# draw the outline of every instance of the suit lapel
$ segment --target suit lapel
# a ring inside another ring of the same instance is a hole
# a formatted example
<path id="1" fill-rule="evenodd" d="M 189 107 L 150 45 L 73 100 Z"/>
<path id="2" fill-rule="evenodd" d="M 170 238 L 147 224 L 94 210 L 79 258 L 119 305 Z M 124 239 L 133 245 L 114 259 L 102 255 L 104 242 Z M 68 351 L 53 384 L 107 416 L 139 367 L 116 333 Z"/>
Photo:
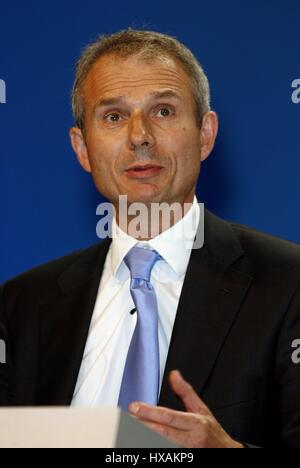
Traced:
<path id="1" fill-rule="evenodd" d="M 159 402 L 160 405 L 182 410 L 183 408 L 181 401 L 173 394 L 168 382 L 169 372 L 174 369 L 180 370 L 185 378 L 191 383 L 200 396 L 203 391 L 206 383 L 212 371 L 223 344 L 238 314 L 243 300 L 251 283 L 251 277 L 233 268 L 233 263 L 243 255 L 243 251 L 230 225 L 205 210 L 205 244 L 201 249 L 192 251 L 191 257 L 184 283 L 172 335 Z"/>
<path id="2" fill-rule="evenodd" d="M 39 317 L 40 345 L 40 360 L 36 405 L 67 405 L 71 403 L 84 351 L 99 286 L 106 257 L 111 240 L 107 239 L 98 246 L 83 254 L 58 279 L 60 294 L 55 298 L 45 304 L 40 304 Z"/>

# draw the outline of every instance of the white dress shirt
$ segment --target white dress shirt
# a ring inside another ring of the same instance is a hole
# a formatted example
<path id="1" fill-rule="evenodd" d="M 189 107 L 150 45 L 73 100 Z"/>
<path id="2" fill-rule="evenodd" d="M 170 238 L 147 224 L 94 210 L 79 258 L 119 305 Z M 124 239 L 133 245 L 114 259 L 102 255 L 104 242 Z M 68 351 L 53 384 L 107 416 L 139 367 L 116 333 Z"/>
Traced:
<path id="1" fill-rule="evenodd" d="M 127 355 L 137 319 L 137 314 L 131 315 L 130 312 L 135 306 L 130 293 L 130 273 L 123 260 L 132 247 L 137 246 L 156 250 L 164 259 L 155 264 L 151 276 L 151 281 L 157 296 L 159 319 L 160 389 L 161 386 L 178 305 L 196 233 L 200 220 L 200 208 L 195 197 L 192 207 L 184 217 L 171 228 L 151 240 L 139 242 L 121 230 L 114 219 L 112 223 L 112 242 L 106 258 L 81 366 L 71 406 L 82 406 L 87 407 L 104 406 L 117 407 L 119 395 Z"/>

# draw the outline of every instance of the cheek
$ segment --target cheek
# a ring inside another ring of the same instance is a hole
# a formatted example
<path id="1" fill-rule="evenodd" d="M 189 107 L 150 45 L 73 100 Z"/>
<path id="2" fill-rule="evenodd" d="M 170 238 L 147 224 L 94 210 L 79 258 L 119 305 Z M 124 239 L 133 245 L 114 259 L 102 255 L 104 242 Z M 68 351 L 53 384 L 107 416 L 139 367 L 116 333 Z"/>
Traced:
<path id="1" fill-rule="evenodd" d="M 100 175 L 104 173 L 108 174 L 111 172 L 114 162 L 114 156 L 115 152 L 113 144 L 110 143 L 103 139 L 98 137 L 99 138 L 94 138 L 89 140 L 87 147 L 88 147 L 88 152 L 91 165 L 93 171 Z"/>
<path id="2" fill-rule="evenodd" d="M 176 155 L 177 161 L 177 165 L 182 168 L 184 168 L 185 172 L 189 173 L 195 170 L 199 166 L 201 157 L 200 152 L 200 148 L 199 141 L 196 135 L 192 131 L 192 133 L 183 127 L 173 140 L 173 148 Z"/>

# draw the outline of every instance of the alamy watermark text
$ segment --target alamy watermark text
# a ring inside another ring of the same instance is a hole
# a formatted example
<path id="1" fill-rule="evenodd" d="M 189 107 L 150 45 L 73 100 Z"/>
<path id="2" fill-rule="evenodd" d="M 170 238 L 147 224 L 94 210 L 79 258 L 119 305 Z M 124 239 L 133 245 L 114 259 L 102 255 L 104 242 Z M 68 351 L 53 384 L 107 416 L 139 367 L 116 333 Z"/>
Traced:
<path id="1" fill-rule="evenodd" d="M 120 195 L 117 208 L 113 204 L 108 202 L 100 203 L 97 208 L 96 213 L 101 218 L 96 227 L 96 232 L 99 239 L 102 239 L 122 236 L 122 232 L 138 240 L 149 240 L 154 238 L 163 232 L 169 231 L 169 240 L 180 238 L 184 240 L 187 248 L 192 249 L 201 249 L 204 243 L 204 218 L 205 212 L 203 203 L 199 203 L 197 209 L 193 209 L 193 204 L 189 203 L 182 204 L 176 203 L 171 204 L 167 203 L 153 203 L 147 204 L 139 202 L 132 203 L 128 203 L 127 195 Z M 119 234 L 116 232 L 112 233 L 112 227 L 113 219 L 117 220 L 117 223 L 120 229 Z M 182 224 L 176 229 L 171 228 L 189 214 L 188 221 Z"/>
<path id="2" fill-rule="evenodd" d="M 4 340 L 0 339 L 0 364 L 6 364 L 6 344 Z"/>
<path id="3" fill-rule="evenodd" d="M 293 90 L 291 98 L 293 103 L 295 104 L 299 104 L 300 102 L 300 79 L 296 79 L 292 82 L 292 86 L 291 86 Z"/>
<path id="4" fill-rule="evenodd" d="M 0 104 L 6 104 L 6 84 L 4 80 L 0 79 Z"/>

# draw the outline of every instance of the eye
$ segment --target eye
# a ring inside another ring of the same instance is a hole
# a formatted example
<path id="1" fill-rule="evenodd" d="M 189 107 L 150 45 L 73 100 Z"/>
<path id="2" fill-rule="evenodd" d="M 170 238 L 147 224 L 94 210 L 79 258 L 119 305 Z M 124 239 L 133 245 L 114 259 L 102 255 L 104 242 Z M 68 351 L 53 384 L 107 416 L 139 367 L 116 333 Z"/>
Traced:
<path id="1" fill-rule="evenodd" d="M 158 112 L 162 112 L 162 116 L 164 117 L 168 117 L 172 114 L 173 110 L 168 106 L 164 106 L 159 108 Z"/>
<path id="2" fill-rule="evenodd" d="M 118 113 L 114 112 L 114 113 L 107 114 L 104 118 L 104 120 L 105 120 L 109 122 L 118 122 L 119 120 L 120 115 Z M 112 119 L 109 118 L 112 117 Z"/>

